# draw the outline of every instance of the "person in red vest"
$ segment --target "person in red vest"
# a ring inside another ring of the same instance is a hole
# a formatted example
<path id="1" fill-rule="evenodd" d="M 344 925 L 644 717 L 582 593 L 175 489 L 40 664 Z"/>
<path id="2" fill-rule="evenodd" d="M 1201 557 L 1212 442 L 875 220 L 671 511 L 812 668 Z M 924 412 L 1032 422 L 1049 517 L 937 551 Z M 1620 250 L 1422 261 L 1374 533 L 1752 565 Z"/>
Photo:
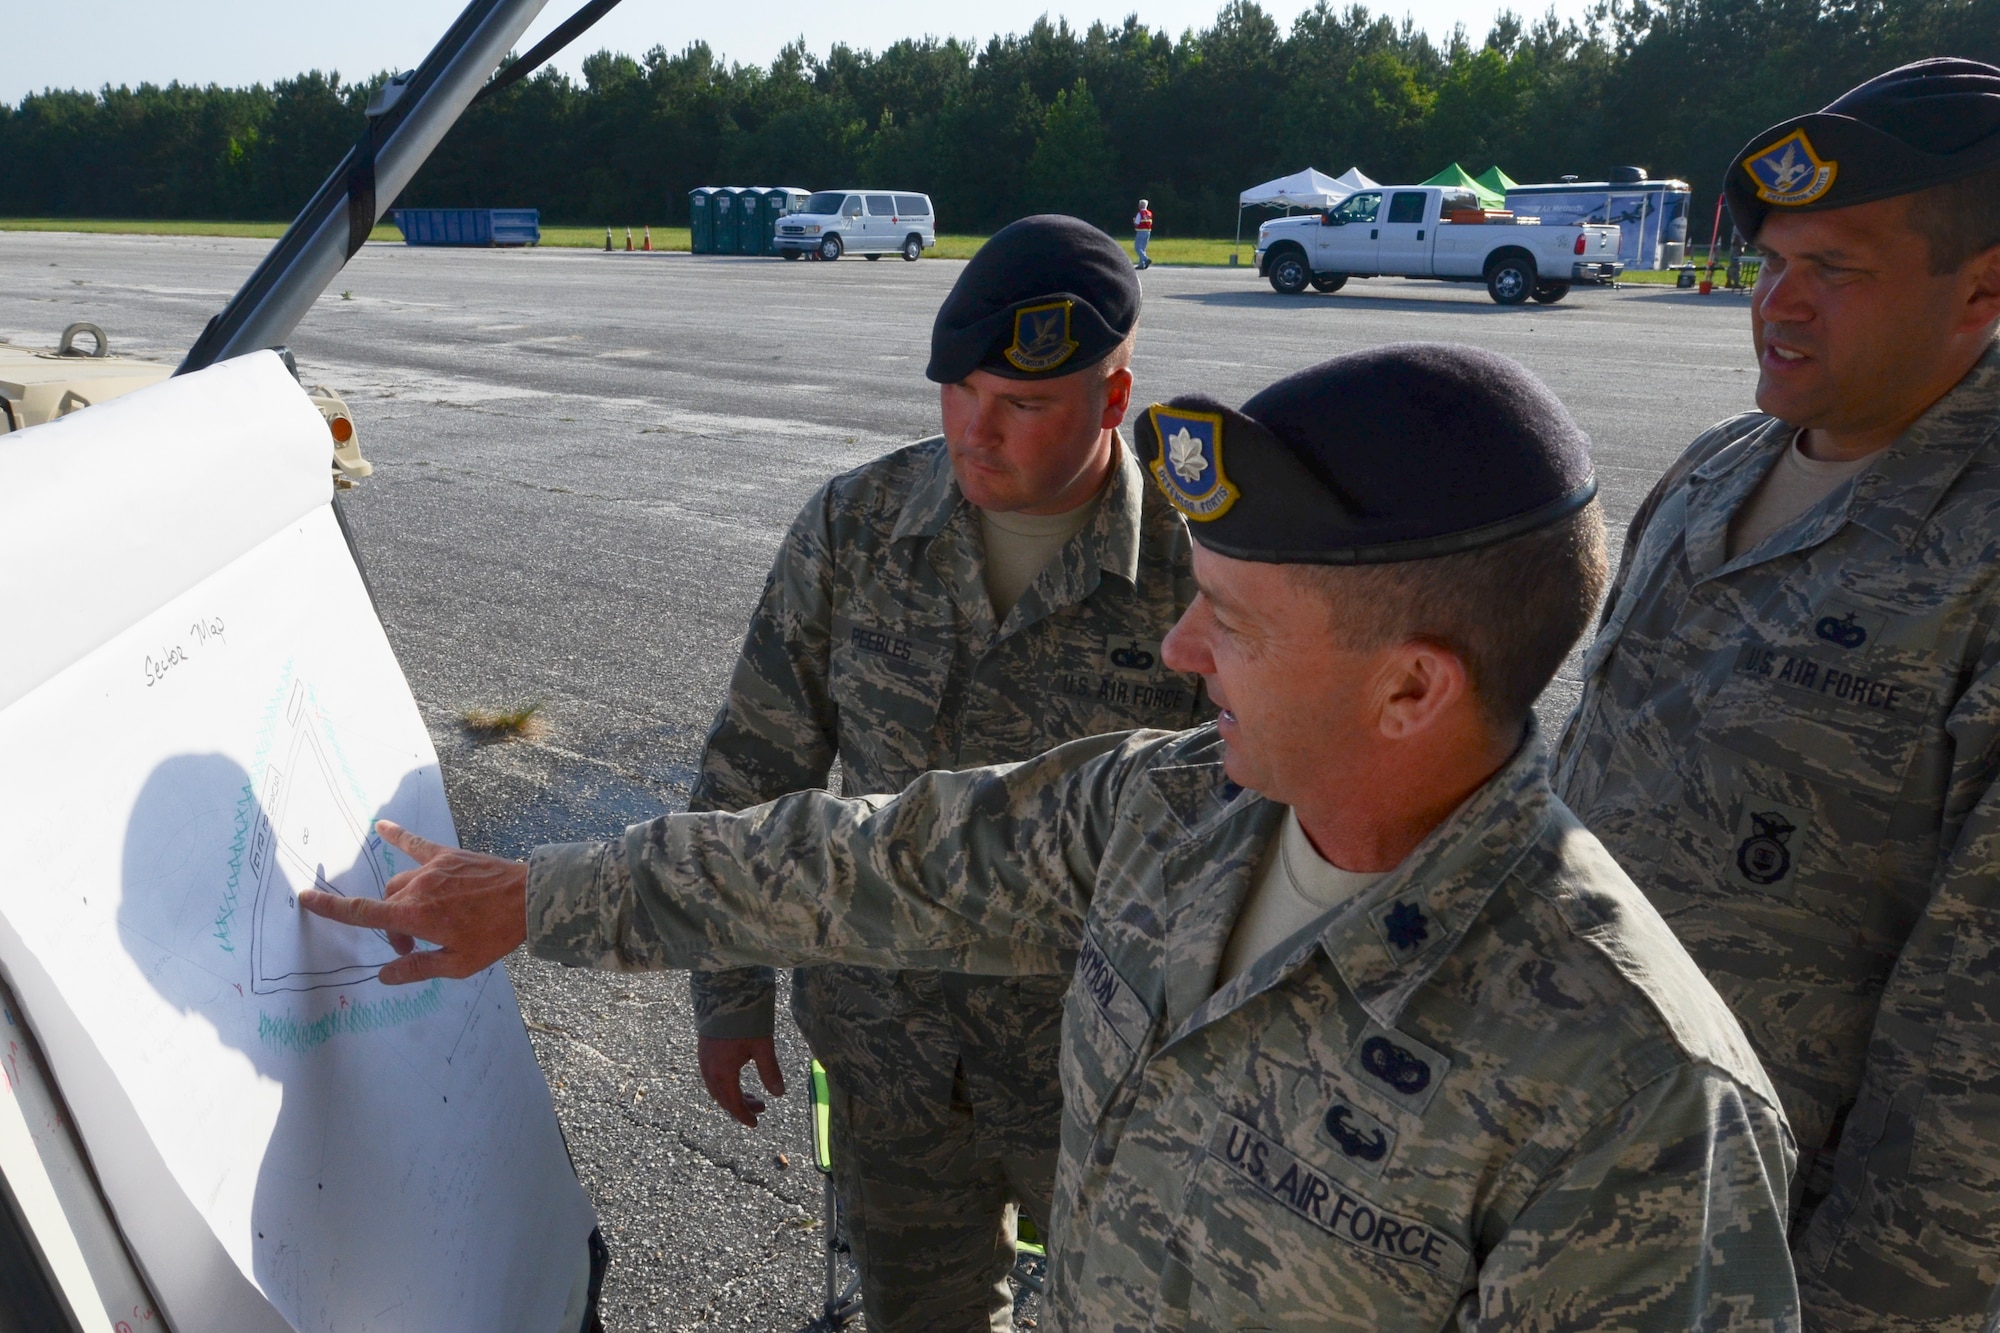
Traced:
<path id="1" fill-rule="evenodd" d="M 1142 270 L 1150 267 L 1151 262 L 1148 253 L 1148 246 L 1153 225 L 1153 215 L 1148 206 L 1149 201 L 1141 198 L 1138 202 L 1138 211 L 1133 220 L 1135 231 L 1135 247 L 1137 254 L 1137 268 Z"/>

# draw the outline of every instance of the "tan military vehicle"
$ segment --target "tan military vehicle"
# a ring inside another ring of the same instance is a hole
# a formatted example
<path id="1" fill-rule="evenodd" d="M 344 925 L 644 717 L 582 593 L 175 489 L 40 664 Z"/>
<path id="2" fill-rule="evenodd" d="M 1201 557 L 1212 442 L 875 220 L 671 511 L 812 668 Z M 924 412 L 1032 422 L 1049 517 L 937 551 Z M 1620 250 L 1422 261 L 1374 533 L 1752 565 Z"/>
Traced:
<path id="1" fill-rule="evenodd" d="M 64 329 L 53 353 L 0 343 L 0 434 L 40 424 L 165 380 L 173 374 L 173 366 L 111 353 L 105 330 L 94 324 L 79 322 Z M 324 386 L 312 386 L 307 392 L 327 422 L 332 444 L 332 464 L 336 486 L 344 490 L 372 473 L 372 466 L 360 453 L 352 412 L 338 395 Z M 88 339 L 90 347 L 80 347 L 78 339 Z"/>

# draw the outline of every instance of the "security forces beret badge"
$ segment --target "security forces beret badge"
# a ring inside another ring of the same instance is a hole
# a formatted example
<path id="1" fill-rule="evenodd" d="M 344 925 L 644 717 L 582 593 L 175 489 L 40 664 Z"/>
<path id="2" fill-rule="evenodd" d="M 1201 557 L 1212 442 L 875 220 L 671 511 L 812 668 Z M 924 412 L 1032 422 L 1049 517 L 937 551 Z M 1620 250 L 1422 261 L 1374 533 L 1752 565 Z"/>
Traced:
<path id="1" fill-rule="evenodd" d="M 1224 424 L 1223 415 L 1156 404 L 1148 409 L 1148 415 L 1160 444 L 1160 453 L 1150 466 L 1154 477 L 1169 501 L 1192 521 L 1203 522 L 1215 520 L 1228 511 L 1241 494 L 1224 473 L 1222 451 Z"/>
<path id="2" fill-rule="evenodd" d="M 1803 128 L 1798 128 L 1762 149 L 1751 151 L 1741 164 L 1751 178 L 1758 198 L 1768 204 L 1795 207 L 1812 203 L 1824 196 L 1833 185 L 1838 169 L 1838 162 L 1820 159 Z"/>
<path id="3" fill-rule="evenodd" d="M 1080 219 L 1058 215 L 1038 215 L 1017 220 L 990 237 L 960 273 L 934 320 L 926 376 L 939 384 L 958 384 L 977 370 L 1012 379 L 1054 378 L 1078 373 L 1115 354 L 1136 330 L 1142 294 L 1129 257 L 1109 235 Z"/>
<path id="4" fill-rule="evenodd" d="M 1556 522 L 1584 508 L 1596 493 L 1586 438 L 1551 392 L 1519 365 L 1481 349 L 1439 344 L 1386 344 L 1333 359 L 1270 384 L 1237 409 L 1200 392 L 1176 396 L 1137 415 L 1134 446 L 1168 501 L 1190 521 L 1191 536 L 1209 552 L 1244 561 L 1357 565 L 1424 559 L 1492 546 Z"/>
<path id="5" fill-rule="evenodd" d="M 2000 68 L 1972 60 L 1942 57 L 1911 62 L 1865 81 L 1817 111 L 1793 116 L 1752 137 L 1724 173 L 1724 192 L 1737 230 L 1754 239 L 1771 213 L 1837 209 L 1912 194 L 2000 167 Z"/>
<path id="6" fill-rule="evenodd" d="M 1021 307 L 1014 312 L 1012 343 L 1003 352 L 1006 361 L 1018 370 L 1034 373 L 1046 372 L 1064 364 L 1081 345 L 1071 337 L 1071 301 L 1061 301 Z"/>

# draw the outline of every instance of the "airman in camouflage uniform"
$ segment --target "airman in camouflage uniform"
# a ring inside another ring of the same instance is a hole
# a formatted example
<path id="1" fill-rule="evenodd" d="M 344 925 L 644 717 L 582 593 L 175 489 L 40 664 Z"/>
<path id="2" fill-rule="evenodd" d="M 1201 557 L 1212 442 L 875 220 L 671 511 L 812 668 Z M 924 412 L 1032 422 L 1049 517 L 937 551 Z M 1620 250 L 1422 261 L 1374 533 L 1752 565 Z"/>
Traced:
<path id="1" fill-rule="evenodd" d="M 1050 1286 L 1055 1327 L 1087 1333 L 1161 1329 L 1440 1329 L 1448 1326 L 1590 1330 L 1797 1327 L 1783 1225 L 1789 1144 L 1774 1098 L 1737 1026 L 1626 876 L 1550 794 L 1539 740 L 1530 735 L 1517 756 L 1390 876 L 1324 929 L 1265 957 L 1218 992 L 1212 983 L 1238 909 L 1285 810 L 1226 779 L 1214 729 L 1078 741 L 1024 765 L 924 776 L 897 799 L 801 793 L 736 816 L 671 816 L 633 828 L 622 842 L 538 848 L 529 862 L 528 941 L 538 956 L 571 965 L 635 969 L 818 961 L 1067 979 L 1077 958 L 1064 1019 L 1062 1163 L 1056 1186 Z"/>
<path id="2" fill-rule="evenodd" d="M 1072 976 L 1062 1025 L 1063 1132 L 1051 1247 L 1050 1322 L 1073 1333 L 1155 1330 L 1796 1329 L 1799 1321 L 1783 1221 L 1793 1150 L 1773 1094 L 1735 1020 L 1637 889 L 1551 793 L 1531 706 L 1588 620 L 1606 572 L 1586 443 L 1550 394 L 1511 362 L 1476 350 L 1411 345 L 1340 358 L 1271 386 L 1237 411 L 1203 397 L 1156 405 L 1141 418 L 1142 456 L 1193 527 L 1200 594 L 1163 646 L 1169 663 L 1199 673 L 1221 713 L 1207 728 L 1080 739 L 1022 764 L 923 776 L 897 797 L 799 792 L 745 812 L 667 815 L 610 842 L 537 848 L 526 867 L 382 831 L 422 865 L 392 884 L 387 903 L 303 893 L 306 910 L 438 943 L 385 969 L 384 981 L 467 974 L 519 942 L 571 966 L 650 968 L 832 962 L 1001 976 Z M 1374 876 L 1228 973 L 1232 941 L 1271 885 L 1275 848 L 1295 822 L 1313 839 L 1307 855 Z"/>
<path id="3" fill-rule="evenodd" d="M 1744 1024 L 1780 1094 L 1803 1155 L 1793 1235 L 1805 1319 L 1815 1329 L 1978 1329 L 2000 1275 L 2000 690 L 2000 352 L 1991 342 L 2000 294 L 1948 337 L 1940 313 L 1903 328 L 1896 317 L 1928 284 L 1948 290 L 1956 279 L 1899 209 L 1936 180 L 1910 174 L 1870 126 L 1885 99 L 1927 101 L 1960 142 L 1986 124 L 1986 260 L 1989 288 L 2000 284 L 2000 71 L 1951 60 L 1897 70 L 1828 108 L 1760 135 L 1731 168 L 1737 224 L 1768 250 L 1754 309 L 1765 372 L 1758 399 L 1794 416 L 1739 416 L 1702 434 L 1662 479 L 1634 519 L 1604 620 L 1584 663 L 1586 689 L 1557 754 L 1556 790 L 1643 887 Z M 1731 532 L 1796 450 L 1801 425 L 1846 438 L 1895 405 L 1894 393 L 1911 394 L 1907 426 L 1891 418 L 1824 498 L 1748 546 Z M 1927 392 L 1897 372 L 1884 392 L 1884 367 L 1900 356 L 1943 382 Z M 1886 256 L 1863 243 L 1864 224 L 1893 239 Z M 1838 177 L 1794 168 L 1836 161 Z"/>
<path id="4" fill-rule="evenodd" d="M 1165 670 L 1158 645 L 1193 596 L 1186 526 L 1113 433 L 1114 462 L 1094 515 L 1001 617 L 987 594 L 981 512 L 963 494 L 944 437 L 919 442 L 831 481 L 809 502 L 786 538 L 754 617 L 690 799 L 690 810 L 736 810 L 826 783 L 836 756 L 846 792 L 898 792 L 923 772 L 1025 758 L 1072 739 L 1139 726 L 1182 728 L 1209 716 L 1197 679 Z M 1060 1130 L 1059 1038 L 1067 969 L 1053 975 L 969 976 L 930 967 L 826 965 L 800 968 L 793 977 L 793 1014 L 829 1074 L 834 1175 L 861 1274 L 869 1327 L 887 1333 L 1012 1326 L 1005 1276 L 1015 1263 L 1009 1200 L 1047 1227 Z M 1116 288 L 1096 309 L 1112 322 L 1094 337 L 1072 316 L 1080 347 L 1046 376 L 1071 380 L 1095 373 L 1131 332 L 1139 295 L 1116 243 L 1072 219 L 1029 219 L 1004 232 L 967 268 L 938 318 L 941 339 L 997 309 L 1046 304 L 1053 289 L 1087 299 L 1096 288 Z M 697 1022 L 704 1046 L 772 1036 L 775 975 L 766 967 L 693 974 Z M 968 347 L 987 367 L 1014 342 L 1011 322 Z M 1013 366 L 998 385 L 1024 387 Z"/>

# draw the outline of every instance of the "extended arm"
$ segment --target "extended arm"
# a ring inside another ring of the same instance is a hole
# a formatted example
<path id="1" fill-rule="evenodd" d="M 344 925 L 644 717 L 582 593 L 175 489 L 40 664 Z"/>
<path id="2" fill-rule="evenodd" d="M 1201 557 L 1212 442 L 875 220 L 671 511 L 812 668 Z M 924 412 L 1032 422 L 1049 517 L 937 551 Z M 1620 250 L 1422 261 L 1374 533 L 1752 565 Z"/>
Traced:
<path id="1" fill-rule="evenodd" d="M 439 947 L 408 954 L 385 967 L 381 979 L 393 983 L 476 973 L 526 939 L 538 954 L 571 964 L 620 968 L 845 962 L 882 967 L 930 967 L 984 974 L 1067 974 L 1114 827 L 1124 786 L 1173 735 L 1158 732 L 1087 738 L 1020 764 L 924 776 L 899 797 L 835 798 L 822 791 L 800 792 L 746 812 L 672 814 L 632 828 L 618 842 L 539 847 L 528 865 L 427 843 L 384 823 L 381 832 L 421 863 L 392 880 L 384 901 L 305 890 L 299 905 L 330 919 L 390 933 L 401 951 L 420 938 Z"/>
<path id="2" fill-rule="evenodd" d="M 899 796 L 840 799 L 820 791 L 801 792 L 736 815 L 709 813 L 667 816 L 633 828 L 618 842 L 540 848 L 530 860 L 528 944 L 540 956 L 575 965 L 623 968 L 719 968 L 752 964 L 797 965 L 828 962 L 990 974 L 1060 974 L 1068 972 L 1124 780 L 1162 736 L 1137 734 L 1080 740 L 1022 764 L 925 775 Z"/>

